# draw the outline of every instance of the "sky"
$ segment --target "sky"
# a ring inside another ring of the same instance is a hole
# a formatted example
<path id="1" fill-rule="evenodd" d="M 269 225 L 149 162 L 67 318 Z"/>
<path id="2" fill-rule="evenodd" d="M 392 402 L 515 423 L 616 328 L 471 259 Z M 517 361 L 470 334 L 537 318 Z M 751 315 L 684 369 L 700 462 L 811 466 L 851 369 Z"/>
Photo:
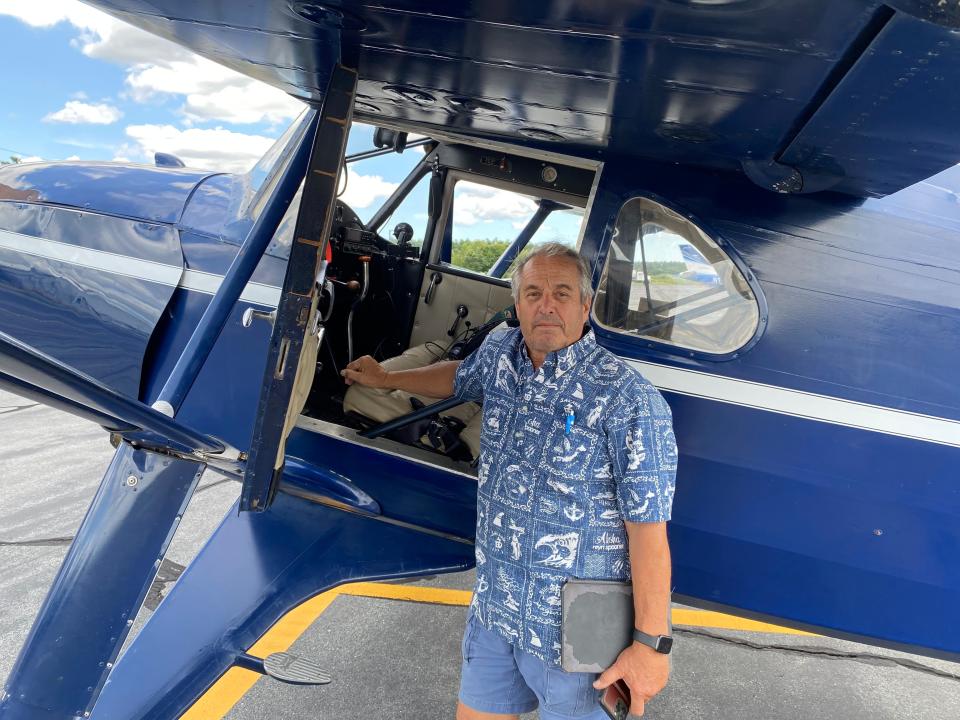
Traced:
<path id="1" fill-rule="evenodd" d="M 268 85 L 246 77 L 74 0 L 0 0 L 0 61 L 5 70 L 0 81 L 0 160 L 16 156 L 25 162 L 91 160 L 153 164 L 154 152 L 172 153 L 183 160 L 188 167 L 238 173 L 246 172 L 304 109 L 303 103 Z M 493 188 L 464 188 L 457 191 L 454 220 L 458 238 L 513 238 L 535 209 L 531 201 Z M 418 147 L 403 152 L 352 164 L 343 198 L 364 220 L 370 217 L 423 155 Z M 406 221 L 418 229 L 426 222 L 426 183 L 422 183 L 389 222 Z M 371 149 L 373 128 L 354 124 L 348 146 L 347 154 Z M 558 221 L 543 229 L 540 235 L 576 233 L 575 225 Z"/>

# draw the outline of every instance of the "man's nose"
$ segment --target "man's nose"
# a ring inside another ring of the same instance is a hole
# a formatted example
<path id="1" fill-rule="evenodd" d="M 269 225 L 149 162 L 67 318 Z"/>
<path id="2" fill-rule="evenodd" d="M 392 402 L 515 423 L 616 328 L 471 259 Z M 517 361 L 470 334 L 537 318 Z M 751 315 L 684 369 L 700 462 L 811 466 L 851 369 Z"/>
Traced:
<path id="1" fill-rule="evenodd" d="M 541 299 L 537 311 L 539 314 L 550 315 L 556 314 L 556 305 L 552 297 L 548 295 L 544 295 Z"/>

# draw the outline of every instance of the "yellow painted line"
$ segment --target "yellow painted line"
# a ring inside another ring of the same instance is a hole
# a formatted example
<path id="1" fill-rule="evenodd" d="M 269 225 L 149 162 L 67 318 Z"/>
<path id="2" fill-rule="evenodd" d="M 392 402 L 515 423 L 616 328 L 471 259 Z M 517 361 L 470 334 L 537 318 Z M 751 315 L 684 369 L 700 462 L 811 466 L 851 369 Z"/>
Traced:
<path id="1" fill-rule="evenodd" d="M 463 606 L 469 605 L 472 597 L 472 591 L 452 589 L 367 582 L 369 583 L 356 583 L 341 587 L 341 594 L 348 595 L 446 605 Z"/>
<path id="2" fill-rule="evenodd" d="M 466 590 L 370 582 L 361 582 L 341 586 L 325 592 L 303 603 L 286 614 L 249 649 L 249 654 L 263 658 L 272 653 L 286 651 L 327 608 L 339 596 L 365 597 L 452 606 L 468 606 L 473 592 Z M 180 720 L 221 720 L 262 676 L 258 673 L 240 668 L 231 668 L 182 716 Z M 711 611 L 683 609 L 672 609 L 673 624 L 680 625 L 768 633 L 813 636 L 809 633 Z"/>
<path id="3" fill-rule="evenodd" d="M 674 608 L 672 612 L 672 620 L 674 625 L 680 625 L 743 631 L 808 636 L 815 637 L 815 634 L 763 622 L 738 617 L 718 612 L 710 611 Z"/>
<path id="4" fill-rule="evenodd" d="M 418 586 L 409 586 L 380 583 L 357 583 L 341 587 L 340 595 L 348 595 L 436 604 L 466 606 L 471 602 L 472 591 Z M 712 611 L 679 608 L 672 611 L 673 624 L 755 632 L 815 636 L 811 633 Z"/>
<path id="5" fill-rule="evenodd" d="M 293 643 L 326 609 L 341 592 L 341 588 L 334 588 L 303 603 L 286 614 L 249 649 L 249 654 L 262 658 L 274 652 L 286 651 Z M 262 676 L 257 672 L 235 667 L 230 669 L 214 683 L 206 693 L 182 716 L 180 720 L 221 720 L 243 696 L 251 689 Z"/>
<path id="6" fill-rule="evenodd" d="M 257 673 L 245 669 L 232 667 L 224 675 L 181 716 L 181 720 L 221 720 L 232 708 L 253 686 L 261 676 Z"/>
<path id="7" fill-rule="evenodd" d="M 303 603 L 286 614 L 256 643 L 251 647 L 248 653 L 256 657 L 266 658 L 271 653 L 286 651 L 327 608 L 341 592 L 341 588 L 334 588 L 315 597 Z"/>

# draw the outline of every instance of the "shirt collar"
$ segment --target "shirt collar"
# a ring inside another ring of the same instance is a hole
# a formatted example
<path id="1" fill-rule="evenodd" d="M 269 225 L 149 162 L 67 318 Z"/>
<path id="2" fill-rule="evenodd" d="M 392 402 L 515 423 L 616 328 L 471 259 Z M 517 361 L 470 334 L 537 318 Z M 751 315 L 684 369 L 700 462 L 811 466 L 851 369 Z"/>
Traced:
<path id="1" fill-rule="evenodd" d="M 564 348 L 547 354 L 544 362 L 539 371 L 534 370 L 521 334 L 520 350 L 521 367 L 525 374 L 533 374 L 541 372 L 546 376 L 552 375 L 559 377 L 575 367 L 597 348 L 594 331 L 588 326 L 586 331 L 578 341 Z"/>

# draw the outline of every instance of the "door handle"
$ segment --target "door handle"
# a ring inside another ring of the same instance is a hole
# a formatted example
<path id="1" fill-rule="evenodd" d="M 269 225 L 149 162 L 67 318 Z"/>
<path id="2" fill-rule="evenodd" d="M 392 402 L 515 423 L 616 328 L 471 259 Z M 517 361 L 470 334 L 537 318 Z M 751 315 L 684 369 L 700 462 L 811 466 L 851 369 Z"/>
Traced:
<path id="1" fill-rule="evenodd" d="M 455 336 L 460 321 L 467 316 L 469 311 L 466 305 L 462 304 L 458 304 L 456 312 L 456 317 L 450 329 L 448 330 L 447 335 L 451 337 Z"/>
<path id="2" fill-rule="evenodd" d="M 266 320 L 272 326 L 276 318 L 277 311 L 275 310 L 269 312 L 256 310 L 254 307 L 248 307 L 243 313 L 241 321 L 244 328 L 249 328 L 255 319 L 259 319 Z"/>
<path id="3" fill-rule="evenodd" d="M 434 272 L 431 276 L 430 283 L 424 297 L 424 303 L 429 305 L 432 301 L 436 288 L 442 282 L 443 278 L 442 274 L 438 272 Z"/>

